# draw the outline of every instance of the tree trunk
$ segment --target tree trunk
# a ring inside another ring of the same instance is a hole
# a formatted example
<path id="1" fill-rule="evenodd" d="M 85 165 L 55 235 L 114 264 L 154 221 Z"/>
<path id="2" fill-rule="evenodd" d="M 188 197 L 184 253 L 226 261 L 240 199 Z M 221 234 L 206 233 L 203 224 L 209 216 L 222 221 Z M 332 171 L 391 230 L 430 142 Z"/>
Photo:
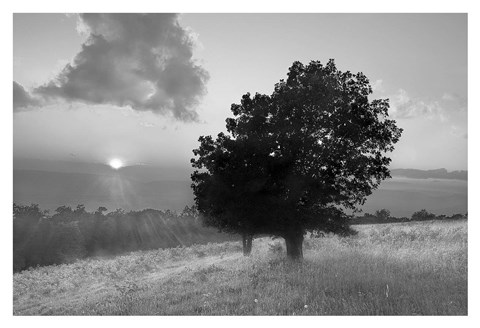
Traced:
<path id="1" fill-rule="evenodd" d="M 285 241 L 286 245 L 287 255 L 288 259 L 295 261 L 301 261 L 303 258 L 303 241 L 304 239 L 303 232 L 299 233 L 290 233 L 284 236 Z"/>
<path id="2" fill-rule="evenodd" d="M 245 234 L 242 234 L 243 252 L 244 256 L 248 256 L 251 254 L 252 246 L 253 235 L 251 234 L 243 233 Z"/>

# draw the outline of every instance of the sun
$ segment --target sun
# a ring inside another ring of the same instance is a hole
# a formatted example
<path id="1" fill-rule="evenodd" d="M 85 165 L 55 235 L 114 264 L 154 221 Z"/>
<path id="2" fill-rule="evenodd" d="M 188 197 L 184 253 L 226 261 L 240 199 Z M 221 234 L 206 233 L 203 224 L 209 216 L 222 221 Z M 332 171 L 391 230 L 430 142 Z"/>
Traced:
<path id="1" fill-rule="evenodd" d="M 118 158 L 114 158 L 110 160 L 109 164 L 113 169 L 117 170 L 124 166 L 123 162 L 119 159 Z"/>

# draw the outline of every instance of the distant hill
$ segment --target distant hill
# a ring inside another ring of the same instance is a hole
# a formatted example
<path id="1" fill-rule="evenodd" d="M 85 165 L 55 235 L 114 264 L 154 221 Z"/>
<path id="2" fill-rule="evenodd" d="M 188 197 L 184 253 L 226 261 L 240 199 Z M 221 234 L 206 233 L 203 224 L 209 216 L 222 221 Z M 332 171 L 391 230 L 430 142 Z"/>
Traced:
<path id="1" fill-rule="evenodd" d="M 449 172 L 443 168 L 439 169 L 429 170 L 407 169 L 391 169 L 391 175 L 393 176 L 404 177 L 416 179 L 426 179 L 430 178 L 435 179 L 447 179 L 468 180 L 468 171 L 453 171 Z"/>
<path id="2" fill-rule="evenodd" d="M 62 205 L 75 206 L 83 203 L 89 211 L 104 205 L 110 211 L 120 208 L 127 210 L 138 210 L 147 208 L 166 209 L 180 211 L 187 205 L 193 205 L 193 196 L 190 186 L 191 182 L 187 180 L 167 180 L 146 182 L 128 178 L 120 174 L 95 174 L 87 173 L 55 172 L 28 170 L 13 170 L 13 202 L 24 204 L 37 203 L 43 208 L 53 210 Z"/>
<path id="3" fill-rule="evenodd" d="M 389 209 L 392 215 L 398 217 L 410 217 L 414 212 L 425 209 L 438 215 L 444 214 L 449 215 L 460 213 L 465 213 L 469 210 L 467 205 L 468 197 L 467 180 L 450 179 L 412 178 L 393 176 L 393 178 L 383 181 L 377 190 L 374 190 L 367 200 L 363 207 L 363 212 L 373 213 L 377 210 L 382 208 Z"/>
<path id="4" fill-rule="evenodd" d="M 27 159 L 13 159 L 13 170 L 40 171 L 64 173 L 81 173 L 108 176 L 119 176 L 133 180 L 145 182 L 157 181 L 188 180 L 193 169 L 188 164 L 172 166 L 173 165 L 158 166 L 139 164 L 126 166 L 118 170 L 114 170 L 108 165 L 104 163 L 93 163 L 53 160 Z"/>
<path id="5" fill-rule="evenodd" d="M 62 205 L 75 206 L 83 203 L 89 211 L 104 205 L 110 211 L 120 208 L 127 210 L 138 210 L 149 208 L 180 211 L 187 205 L 193 205 L 193 196 L 188 170 L 181 168 L 156 167 L 143 165 L 129 166 L 116 171 L 103 164 L 52 162 L 50 166 L 48 162 L 29 163 L 14 161 L 13 182 L 13 201 L 23 204 L 37 203 L 43 208 L 53 210 Z M 372 213 L 381 208 L 389 209 L 394 216 L 410 216 L 415 211 L 426 209 L 433 213 L 449 215 L 467 212 L 467 171 L 448 172 L 444 169 L 433 170 L 393 169 L 392 174 L 393 178 L 382 182 L 379 188 L 368 197 L 362 210 Z"/>

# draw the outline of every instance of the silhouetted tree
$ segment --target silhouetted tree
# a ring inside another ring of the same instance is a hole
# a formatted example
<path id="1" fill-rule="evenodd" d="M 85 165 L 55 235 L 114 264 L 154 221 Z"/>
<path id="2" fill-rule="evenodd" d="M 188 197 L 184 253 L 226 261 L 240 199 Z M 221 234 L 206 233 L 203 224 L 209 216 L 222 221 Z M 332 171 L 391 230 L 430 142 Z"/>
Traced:
<path id="1" fill-rule="evenodd" d="M 242 238 L 243 252 L 247 256 L 251 253 L 253 234 L 262 228 L 254 223 L 259 222 L 262 212 L 262 199 L 259 192 L 265 178 L 262 173 L 264 169 L 264 159 L 256 156 L 256 145 L 248 139 L 232 139 L 221 132 L 215 141 L 209 136 L 199 138 L 201 144 L 199 149 L 194 150 L 194 154 L 201 157 L 197 160 L 192 160 L 193 167 L 207 169 L 208 172 L 195 172 L 192 176 L 196 204 L 199 211 L 202 215 L 203 222 L 208 226 L 216 227 L 221 231 L 240 234 Z M 252 220 L 255 216 L 259 220 Z"/>
<path id="2" fill-rule="evenodd" d="M 104 215 L 103 213 L 107 211 L 107 208 L 102 206 L 101 206 L 95 211 L 94 215 L 97 216 L 99 216 L 100 217 Z"/>
<path id="3" fill-rule="evenodd" d="M 435 219 L 435 214 L 433 214 L 429 212 L 424 209 L 420 210 L 422 211 L 418 211 L 412 214 L 412 220 L 418 221 L 425 220 L 431 220 Z"/>
<path id="4" fill-rule="evenodd" d="M 55 210 L 55 214 L 52 216 L 52 220 L 60 222 L 68 222 L 74 220 L 75 217 L 74 212 L 70 206 L 60 206 Z"/>
<path id="5" fill-rule="evenodd" d="M 38 204 L 24 205 L 13 203 L 13 265 L 15 271 L 28 267 L 31 262 L 34 253 L 37 259 L 42 257 L 37 255 L 39 250 L 42 246 L 45 237 L 44 228 L 48 223 L 42 220 L 48 216 L 48 211 L 40 209 Z"/>
<path id="6" fill-rule="evenodd" d="M 83 215 L 87 213 L 85 209 L 85 205 L 81 204 L 79 204 L 74 211 L 75 215 L 79 216 Z"/>
<path id="7" fill-rule="evenodd" d="M 451 217 L 451 219 L 456 220 L 463 219 L 467 217 L 459 213 L 456 214 L 453 214 Z"/>
<path id="8" fill-rule="evenodd" d="M 389 210 L 385 209 L 380 209 L 382 210 L 377 210 L 375 213 L 375 217 L 381 220 L 385 221 L 391 218 L 391 214 Z"/>
<path id="9" fill-rule="evenodd" d="M 22 220 L 27 220 L 37 222 L 44 217 L 48 215 L 48 210 L 42 210 L 40 209 L 38 204 L 25 205 L 21 205 L 14 203 L 13 204 L 13 218 L 15 219 Z"/>
<path id="10" fill-rule="evenodd" d="M 183 210 L 180 215 L 180 217 L 197 219 L 195 218 L 197 218 L 199 214 L 197 209 L 196 209 L 195 205 L 191 205 L 193 206 L 185 206 Z"/>
<path id="11" fill-rule="evenodd" d="M 368 97 L 372 92 L 368 79 L 361 73 L 355 74 L 338 70 L 331 59 L 325 66 L 315 60 L 306 66 L 297 61 L 290 67 L 287 80 L 277 83 L 272 95 L 244 95 L 240 104 L 233 104 L 231 108 L 234 118 L 226 119 L 229 136 L 221 132 L 215 140 L 210 136 L 199 137 L 200 147 L 193 152 L 198 158 L 192 159 L 192 164 L 197 170 L 192 175 L 192 186 L 198 211 L 204 215 L 206 224 L 224 231 L 243 233 L 259 233 L 284 237 L 289 258 L 298 259 L 303 257 L 302 244 L 305 231 L 326 231 L 343 234 L 351 233 L 345 209 L 356 210 L 379 184 L 384 179 L 390 177 L 388 166 L 391 160 L 385 155 L 394 149 L 393 145 L 399 140 L 402 130 L 397 127 L 395 121 L 388 119 L 389 100 L 377 100 L 369 101 Z"/>

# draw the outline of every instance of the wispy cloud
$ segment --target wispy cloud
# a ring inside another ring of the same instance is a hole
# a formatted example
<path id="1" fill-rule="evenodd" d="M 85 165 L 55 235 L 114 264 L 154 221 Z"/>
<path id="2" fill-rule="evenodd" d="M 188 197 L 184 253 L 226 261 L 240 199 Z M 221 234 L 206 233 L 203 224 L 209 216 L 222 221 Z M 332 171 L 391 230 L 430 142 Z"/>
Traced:
<path id="1" fill-rule="evenodd" d="M 458 107 L 458 109 L 462 110 L 466 110 L 467 108 L 467 99 L 455 93 L 444 93 L 442 96 L 442 100 L 447 102 L 451 104 L 452 103 Z"/>
<path id="2" fill-rule="evenodd" d="M 153 128 L 157 127 L 157 124 L 156 124 L 149 122 L 140 122 L 139 125 L 146 128 Z"/>
<path id="3" fill-rule="evenodd" d="M 179 120 L 188 121 L 199 120 L 195 108 L 206 91 L 206 83 L 209 78 L 208 72 L 194 61 L 193 54 L 196 36 L 178 24 L 178 14 L 80 14 L 77 30 L 88 35 L 87 41 L 83 44 L 80 52 L 75 56 L 74 60 L 63 68 L 56 78 L 33 90 L 33 93 L 49 101 L 60 100 L 68 102 L 81 102 L 89 104 L 107 104 L 120 107 L 128 106 L 138 111 L 150 111 L 161 114 L 170 115 Z M 34 97 L 27 94 L 23 87 L 17 83 L 17 95 L 23 89 L 23 98 Z M 19 95 L 15 108 L 20 108 L 29 102 L 22 102 Z"/>
<path id="4" fill-rule="evenodd" d="M 440 118 L 443 122 L 445 119 L 444 111 L 439 101 L 424 100 L 411 97 L 404 89 L 400 89 L 397 93 L 390 97 L 390 115 L 395 118 L 401 118 L 405 119 L 417 117 L 436 118 Z"/>
<path id="5" fill-rule="evenodd" d="M 444 93 L 442 96 L 442 100 L 449 101 L 453 101 L 455 99 L 454 96 L 448 93 Z"/>

